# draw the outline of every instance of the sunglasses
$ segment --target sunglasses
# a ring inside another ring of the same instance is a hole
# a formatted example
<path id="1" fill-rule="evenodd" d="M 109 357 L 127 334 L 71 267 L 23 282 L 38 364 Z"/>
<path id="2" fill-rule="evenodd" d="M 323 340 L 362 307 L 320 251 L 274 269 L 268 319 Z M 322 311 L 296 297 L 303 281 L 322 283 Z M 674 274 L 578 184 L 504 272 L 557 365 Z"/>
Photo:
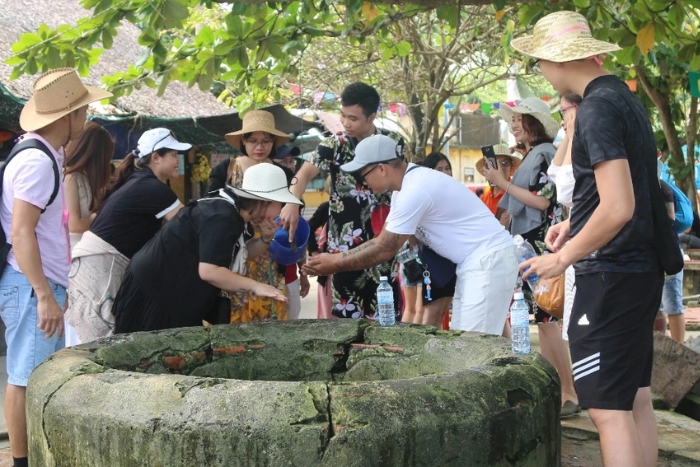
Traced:
<path id="1" fill-rule="evenodd" d="M 536 74 L 540 74 L 541 72 L 539 64 L 540 60 L 541 59 L 537 59 L 530 63 L 529 67 L 530 71 Z"/>

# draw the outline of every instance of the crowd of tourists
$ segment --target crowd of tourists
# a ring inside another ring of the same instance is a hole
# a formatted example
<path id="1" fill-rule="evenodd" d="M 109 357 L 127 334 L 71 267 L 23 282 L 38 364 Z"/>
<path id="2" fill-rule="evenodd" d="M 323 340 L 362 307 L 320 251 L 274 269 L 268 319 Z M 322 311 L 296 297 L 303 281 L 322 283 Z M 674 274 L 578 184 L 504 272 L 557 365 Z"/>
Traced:
<path id="1" fill-rule="evenodd" d="M 87 104 L 110 96 L 109 92 L 83 85 L 74 69 L 57 69 L 39 76 L 19 121 L 26 132 L 3 168 L 0 219 L 9 247 L 3 260 L 1 316 L 6 325 L 8 385 L 4 407 L 15 465 L 27 465 L 25 393 L 30 372 L 56 350 L 113 334 L 190 326 L 299 318 L 301 297 L 309 293 L 309 275 L 319 280 L 318 318 L 375 318 L 379 278 L 387 275 L 406 322 L 441 326 L 447 315 L 450 329 L 509 336 L 508 311 L 514 291 L 525 291 L 540 335 L 540 351 L 556 369 L 561 380 L 563 417 L 586 408 L 599 431 L 605 465 L 656 465 L 657 443 L 650 389 L 653 325 L 660 303 L 664 275 L 655 247 L 652 193 L 659 187 L 647 177 L 649 161 L 656 158 L 655 140 L 643 106 L 626 85 L 603 68 L 599 56 L 619 49 L 616 45 L 594 39 L 583 15 L 563 10 L 540 19 L 532 34 L 512 40 L 514 49 L 532 59 L 560 96 L 561 123 L 553 118 L 548 104 L 533 97 L 499 108 L 517 145 L 494 145 L 494 158 L 480 160 L 476 168 L 490 184 L 480 197 L 453 177 L 449 158 L 436 151 L 419 164 L 410 162 L 402 136 L 374 125 L 381 99 L 375 88 L 362 82 L 349 84 L 340 95 L 343 131 L 322 141 L 308 160 L 297 159 L 299 151 L 266 110 L 245 113 L 241 129 L 227 134 L 226 139 L 240 154 L 213 167 L 206 196 L 183 205 L 166 183 L 178 176 L 179 154 L 192 148 L 164 127 L 147 130 L 112 174 L 113 140 L 98 124 L 86 123 Z M 282 227 L 291 246 L 296 245 L 306 187 L 320 174 L 326 175 L 329 198 L 310 220 L 309 249 L 291 264 L 280 264 L 270 247 Z M 519 269 L 544 279 L 566 275 L 566 295 L 563 321 L 538 306 Z M 514 250 L 514 235 L 521 235 L 540 255 L 518 265 Z M 418 251 L 420 269 L 397 266 L 398 252 Z M 557 148 L 553 143 L 562 126 L 565 136 Z"/>

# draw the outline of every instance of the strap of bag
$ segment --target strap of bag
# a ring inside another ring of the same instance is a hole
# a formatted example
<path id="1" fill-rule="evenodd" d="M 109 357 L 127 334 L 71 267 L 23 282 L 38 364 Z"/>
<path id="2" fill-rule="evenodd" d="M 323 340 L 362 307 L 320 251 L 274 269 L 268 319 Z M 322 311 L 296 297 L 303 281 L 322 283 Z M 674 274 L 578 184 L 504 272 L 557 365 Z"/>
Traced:
<path id="1" fill-rule="evenodd" d="M 2 192 L 2 188 L 4 180 L 4 176 L 5 170 L 11 160 L 18 154 L 27 149 L 37 149 L 43 152 L 52 162 L 54 177 L 54 189 L 45 208 L 41 210 L 41 214 L 54 202 L 58 194 L 60 186 L 60 173 L 58 165 L 50 150 L 44 143 L 37 139 L 33 138 L 29 138 L 15 145 L 6 159 L 4 164 L 0 170 L 0 195 Z"/>
<path id="2" fill-rule="evenodd" d="M 645 136 L 644 145 L 644 151 L 643 155 L 646 159 L 647 172 L 655 235 L 667 230 L 671 234 L 675 233 L 671 219 L 668 215 L 663 200 L 660 184 L 656 174 L 656 159 L 654 150 L 649 145 Z M 656 245 L 657 255 L 666 274 L 672 275 L 678 273 L 683 267 L 683 260 L 680 247 L 668 249 L 663 245 Z M 645 122 L 639 113 L 635 111 L 635 106 L 630 96 L 624 90 L 617 92 L 624 98 L 630 109 L 635 115 L 640 126 L 645 133 L 649 132 L 650 126 L 648 122 Z M 661 247 L 662 253 L 658 252 Z M 664 258 L 661 256 L 669 256 Z"/>

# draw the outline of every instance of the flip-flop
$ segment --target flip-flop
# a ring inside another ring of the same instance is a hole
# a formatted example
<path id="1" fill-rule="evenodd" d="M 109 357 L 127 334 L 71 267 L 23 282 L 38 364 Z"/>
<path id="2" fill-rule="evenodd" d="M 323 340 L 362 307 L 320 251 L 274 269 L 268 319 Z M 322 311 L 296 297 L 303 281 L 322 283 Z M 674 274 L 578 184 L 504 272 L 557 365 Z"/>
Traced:
<path id="1" fill-rule="evenodd" d="M 571 400 L 567 400 L 562 407 L 560 413 L 560 418 L 565 418 L 570 417 L 577 414 L 581 412 L 581 407 L 575 403 Z"/>

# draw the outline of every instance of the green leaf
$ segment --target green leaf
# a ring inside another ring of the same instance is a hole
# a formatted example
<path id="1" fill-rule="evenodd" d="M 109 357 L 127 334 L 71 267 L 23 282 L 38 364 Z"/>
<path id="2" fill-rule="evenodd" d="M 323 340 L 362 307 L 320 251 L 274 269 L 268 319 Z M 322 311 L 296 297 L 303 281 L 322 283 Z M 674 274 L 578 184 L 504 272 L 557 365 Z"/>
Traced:
<path id="1" fill-rule="evenodd" d="M 215 34 L 209 25 L 202 27 L 202 28 L 195 38 L 195 45 L 200 46 L 207 46 L 212 44 L 215 40 Z"/>
<path id="2" fill-rule="evenodd" d="M 14 80 L 18 78 L 24 74 L 26 68 L 26 64 L 23 64 L 18 66 L 13 69 L 10 75 L 10 80 Z"/>
<path id="3" fill-rule="evenodd" d="M 700 54 L 695 54 L 690 62 L 690 66 L 691 70 L 700 70 Z"/>
<path id="4" fill-rule="evenodd" d="M 33 75 L 37 73 L 38 69 L 36 61 L 32 59 L 33 60 L 28 60 L 26 66 L 26 73 L 30 75 Z"/>
<path id="5" fill-rule="evenodd" d="M 158 35 L 154 29 L 150 28 L 146 28 L 142 30 L 142 31 L 138 39 L 138 44 L 145 46 L 150 46 L 158 40 Z"/>
<path id="6" fill-rule="evenodd" d="M 48 67 L 52 69 L 60 68 L 63 65 L 62 61 L 61 56 L 59 52 L 56 48 L 52 47 L 48 47 L 46 55 Z"/>
<path id="7" fill-rule="evenodd" d="M 493 0 L 494 8 L 495 6 L 496 11 L 499 11 L 504 9 L 506 4 L 506 0 Z"/>
<path id="8" fill-rule="evenodd" d="M 214 46 L 214 55 L 221 56 L 226 55 L 236 46 L 240 44 L 240 41 L 236 39 L 228 39 Z"/>
<path id="9" fill-rule="evenodd" d="M 225 20 L 227 28 L 230 33 L 236 37 L 241 38 L 243 35 L 243 25 L 241 20 L 239 16 L 231 13 L 226 16 Z"/>
<path id="10" fill-rule="evenodd" d="M 233 2 L 231 13 L 233 15 L 241 16 L 245 15 L 248 11 L 250 5 L 247 4 L 242 2 Z"/>
<path id="11" fill-rule="evenodd" d="M 21 56 L 14 55 L 16 56 L 12 56 L 5 60 L 5 64 L 9 66 L 16 66 L 25 63 L 26 59 L 19 57 Z"/>
<path id="12" fill-rule="evenodd" d="M 177 0 L 165 0 L 162 13 L 163 17 L 163 23 L 164 27 L 169 29 L 178 27 L 182 25 L 182 21 L 189 16 L 189 12 L 188 8 Z"/>
<path id="13" fill-rule="evenodd" d="M 408 55 L 411 52 L 412 48 L 411 44 L 407 41 L 404 40 L 396 44 L 396 48 L 398 56 L 401 57 Z"/>
<path id="14" fill-rule="evenodd" d="M 520 6 L 518 16 L 520 23 L 526 26 L 533 24 L 535 22 L 535 18 L 539 17 L 542 13 L 542 9 L 541 6 L 534 4 L 527 4 Z"/>
<path id="15" fill-rule="evenodd" d="M 101 40 L 102 44 L 105 49 L 109 49 L 112 47 L 113 43 L 113 38 L 111 33 L 109 29 L 105 29 L 102 31 Z"/>
<path id="16" fill-rule="evenodd" d="M 15 54 L 23 51 L 42 42 L 40 36 L 34 33 L 25 33 L 20 36 L 19 41 L 12 45 L 12 50 Z"/>

